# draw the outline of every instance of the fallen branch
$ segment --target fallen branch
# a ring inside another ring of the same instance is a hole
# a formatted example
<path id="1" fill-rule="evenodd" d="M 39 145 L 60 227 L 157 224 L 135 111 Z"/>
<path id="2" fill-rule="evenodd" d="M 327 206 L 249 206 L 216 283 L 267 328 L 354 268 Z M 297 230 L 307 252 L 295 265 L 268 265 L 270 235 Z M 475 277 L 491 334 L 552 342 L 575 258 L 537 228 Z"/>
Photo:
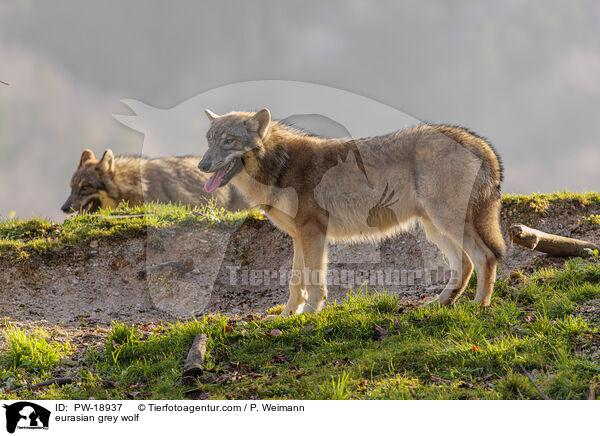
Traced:
<path id="1" fill-rule="evenodd" d="M 54 384 L 60 387 L 75 382 L 75 379 L 70 377 L 60 377 L 62 378 L 57 378 L 42 382 L 13 390 L 12 392 L 19 392 L 25 390 L 25 389 L 36 390 L 43 388 L 48 387 Z"/>
<path id="2" fill-rule="evenodd" d="M 521 370 L 526 376 L 534 387 L 542 397 L 545 400 L 551 400 L 535 381 L 530 373 L 526 370 L 522 364 L 518 364 Z"/>
<path id="3" fill-rule="evenodd" d="M 559 257 L 588 257 L 593 255 L 595 250 L 600 250 L 600 247 L 592 242 L 579 240 L 547 233 L 526 226 L 522 224 L 514 224 L 509 229 L 509 233 L 511 241 L 525 248 L 542 252 Z"/>
<path id="4" fill-rule="evenodd" d="M 195 338 L 193 343 L 190 349 L 183 369 L 182 380 L 185 383 L 193 382 L 194 379 L 204 373 L 203 364 L 205 358 L 208 338 L 206 334 L 198 334 Z"/>

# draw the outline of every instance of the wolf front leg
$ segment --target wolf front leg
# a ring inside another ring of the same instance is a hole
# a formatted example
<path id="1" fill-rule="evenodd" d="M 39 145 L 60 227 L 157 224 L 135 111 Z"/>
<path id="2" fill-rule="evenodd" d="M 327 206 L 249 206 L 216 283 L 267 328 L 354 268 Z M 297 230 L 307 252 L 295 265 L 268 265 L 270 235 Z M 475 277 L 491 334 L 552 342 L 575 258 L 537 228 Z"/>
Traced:
<path id="1" fill-rule="evenodd" d="M 290 295 L 287 303 L 281 314 L 282 316 L 286 316 L 300 313 L 303 309 L 307 298 L 306 292 L 304 289 L 304 284 L 303 275 L 304 265 L 301 245 L 298 238 L 293 238 L 294 254 L 292 270 L 290 278 L 289 287 Z"/>
<path id="2" fill-rule="evenodd" d="M 327 246 L 326 233 L 320 226 L 316 225 L 307 225 L 302 228 L 299 235 L 302 251 L 304 263 L 304 282 L 308 295 L 308 299 L 304 307 L 304 313 L 316 313 L 320 311 L 327 297 L 326 277 L 327 265 Z"/>

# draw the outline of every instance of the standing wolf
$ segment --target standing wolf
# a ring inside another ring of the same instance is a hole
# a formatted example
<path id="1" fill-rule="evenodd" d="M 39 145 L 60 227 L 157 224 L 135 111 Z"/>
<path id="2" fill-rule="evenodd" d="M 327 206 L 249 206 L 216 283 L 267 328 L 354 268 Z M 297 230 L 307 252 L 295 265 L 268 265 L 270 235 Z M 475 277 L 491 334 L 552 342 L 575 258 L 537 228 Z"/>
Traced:
<path id="1" fill-rule="evenodd" d="M 202 171 L 214 173 L 204 187 L 209 193 L 231 182 L 251 200 L 255 198 L 272 222 L 291 236 L 295 245 L 289 299 L 282 315 L 304 312 L 319 312 L 326 298 L 327 241 L 376 240 L 396 233 L 416 221 L 421 222 L 429 239 L 441 249 L 448 259 L 452 272 L 450 280 L 437 299 L 442 304 L 452 304 L 464 290 L 475 265 L 478 281 L 475 301 L 484 306 L 489 306 L 496 275 L 496 264 L 506 250 L 499 223 L 501 201 L 500 188 L 502 169 L 498 156 L 485 140 L 463 128 L 443 125 L 421 125 L 381 136 L 362 139 L 328 139 L 303 133 L 272 119 L 268 108 L 255 112 L 233 112 L 219 116 L 207 110 L 211 125 L 207 135 L 209 149 L 198 166 Z M 287 214 L 289 198 L 280 190 L 291 187 L 297 193 L 297 214 Z"/>
<path id="2" fill-rule="evenodd" d="M 71 193 L 61 209 L 66 213 L 75 211 L 94 212 L 101 208 L 114 208 L 121 202 L 127 202 L 131 206 L 153 201 L 178 203 L 196 206 L 213 199 L 218 207 L 223 207 L 233 211 L 248 208 L 247 204 L 240 193 L 232 187 L 216 194 L 208 194 L 202 187 L 209 177 L 197 169 L 200 157 L 172 157 L 151 159 L 135 156 L 115 156 L 111 150 L 107 149 L 99 161 L 91 150 L 86 149 L 82 153 L 78 167 L 71 180 Z"/>

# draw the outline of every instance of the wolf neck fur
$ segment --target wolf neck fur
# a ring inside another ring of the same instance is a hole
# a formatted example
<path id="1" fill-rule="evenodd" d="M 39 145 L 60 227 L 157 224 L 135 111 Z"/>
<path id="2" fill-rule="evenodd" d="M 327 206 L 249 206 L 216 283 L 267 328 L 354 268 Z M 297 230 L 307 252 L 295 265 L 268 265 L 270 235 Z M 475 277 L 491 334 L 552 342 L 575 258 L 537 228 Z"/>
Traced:
<path id="1" fill-rule="evenodd" d="M 271 125 L 269 132 L 262 144 L 244 157 L 245 171 L 255 180 L 265 185 L 276 188 L 286 188 L 285 176 L 293 160 L 306 160 L 313 159 L 315 148 L 326 152 L 328 162 L 320 162 L 320 164 L 329 167 L 337 164 L 339 157 L 345 160 L 348 153 L 354 153 L 359 168 L 364 171 L 364 166 L 357 148 L 359 141 L 351 138 L 326 138 L 310 134 L 275 120 Z M 252 196 L 252 192 L 246 192 L 246 195 Z M 246 191 L 243 187 L 239 186 L 239 190 Z M 318 183 L 317 179 L 312 181 Z"/>
<path id="2" fill-rule="evenodd" d="M 311 135 L 292 127 L 278 121 L 274 121 L 271 125 L 268 135 L 264 141 L 263 139 L 263 144 L 244 157 L 245 170 L 257 181 L 268 186 L 282 187 L 281 182 L 283 175 L 288 167 L 292 154 L 294 154 L 294 149 L 304 149 L 308 150 L 313 147 L 329 141 L 334 142 L 341 141 L 337 139 L 328 139 Z"/>
<path id="3" fill-rule="evenodd" d="M 128 202 L 131 205 L 141 204 L 143 200 L 143 183 L 142 178 L 143 168 L 148 160 L 139 157 L 119 156 L 115 156 L 115 170 L 112 180 L 105 182 L 109 196 L 114 199 L 121 199 Z"/>

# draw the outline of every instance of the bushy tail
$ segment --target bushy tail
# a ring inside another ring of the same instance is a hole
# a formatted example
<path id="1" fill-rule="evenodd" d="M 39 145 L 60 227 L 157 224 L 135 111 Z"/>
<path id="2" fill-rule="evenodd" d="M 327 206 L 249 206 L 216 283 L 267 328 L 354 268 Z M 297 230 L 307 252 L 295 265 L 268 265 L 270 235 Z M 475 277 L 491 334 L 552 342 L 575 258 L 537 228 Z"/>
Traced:
<path id="1" fill-rule="evenodd" d="M 501 231 L 500 220 L 501 198 L 499 193 L 480 200 L 473 205 L 472 212 L 472 221 L 477 233 L 489 249 L 490 249 L 497 259 L 501 259 L 506 254 L 506 245 Z"/>

